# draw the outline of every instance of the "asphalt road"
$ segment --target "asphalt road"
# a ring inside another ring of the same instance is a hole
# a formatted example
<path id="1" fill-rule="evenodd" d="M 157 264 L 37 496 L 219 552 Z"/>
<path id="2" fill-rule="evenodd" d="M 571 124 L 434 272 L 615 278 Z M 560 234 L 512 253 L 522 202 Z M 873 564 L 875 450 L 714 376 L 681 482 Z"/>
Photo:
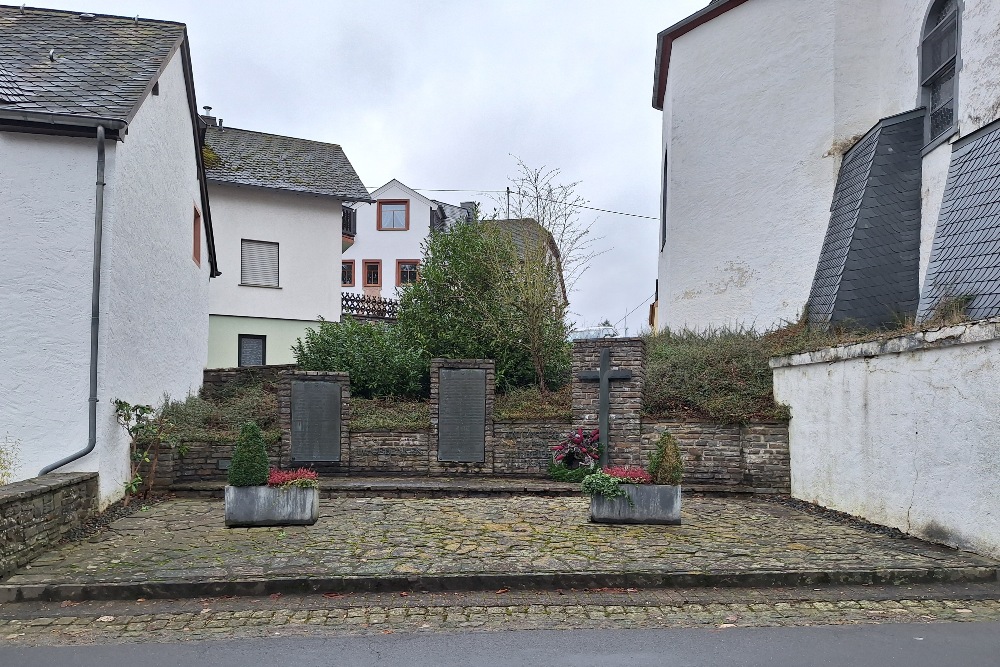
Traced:
<path id="1" fill-rule="evenodd" d="M 298 667 L 391 667 L 515 666 L 576 667 L 637 667 L 667 664 L 671 667 L 730 666 L 746 667 L 905 666 L 910 667 L 994 667 L 1000 664 L 1000 623 L 944 623 L 782 628 L 757 628 L 602 631 L 529 631 L 492 633 L 384 635 L 374 637 L 290 638 L 60 647 L 16 648 L 0 646 L 0 667 L 50 667 L 57 664 L 78 667 L 183 667 L 206 664 L 216 667 L 249 667 L 259 665 L 294 665 Z"/>

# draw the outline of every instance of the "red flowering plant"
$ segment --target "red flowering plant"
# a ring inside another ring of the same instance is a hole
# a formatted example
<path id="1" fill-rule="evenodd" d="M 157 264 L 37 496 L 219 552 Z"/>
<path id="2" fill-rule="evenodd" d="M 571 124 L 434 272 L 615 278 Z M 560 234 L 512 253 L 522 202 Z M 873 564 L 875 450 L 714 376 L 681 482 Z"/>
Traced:
<path id="1" fill-rule="evenodd" d="M 283 470 L 272 468 L 269 473 L 267 485 L 271 487 L 288 488 L 292 487 L 303 488 L 318 488 L 318 475 L 316 471 L 306 468 L 301 468 L 294 470 Z"/>
<path id="2" fill-rule="evenodd" d="M 637 484 L 648 484 L 652 483 L 652 476 L 644 468 L 633 466 L 606 466 L 602 469 L 605 474 L 618 479 L 620 483 Z"/>
<path id="3" fill-rule="evenodd" d="M 586 431 L 581 427 L 571 432 L 564 440 L 552 448 L 554 455 L 554 461 L 570 469 L 581 467 L 593 467 L 600 457 L 599 430 Z"/>

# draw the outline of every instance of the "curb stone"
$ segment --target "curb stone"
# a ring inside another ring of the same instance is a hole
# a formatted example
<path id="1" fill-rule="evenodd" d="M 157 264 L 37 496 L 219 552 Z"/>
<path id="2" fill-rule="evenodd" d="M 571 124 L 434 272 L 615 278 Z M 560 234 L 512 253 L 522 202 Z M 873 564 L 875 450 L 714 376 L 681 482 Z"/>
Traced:
<path id="1" fill-rule="evenodd" d="M 709 572 L 533 573 L 462 574 L 448 575 L 314 577 L 181 581 L 113 582 L 90 584 L 69 583 L 0 585 L 0 603 L 36 601 L 64 601 L 197 598 L 231 596 L 262 596 L 278 594 L 399 592 L 404 591 L 455 592 L 489 591 L 501 589 L 534 590 L 617 588 L 680 588 L 801 587 L 829 585 L 893 585 L 939 583 L 979 583 L 1000 581 L 1000 573 L 996 567 L 954 567 L 950 568 L 903 568 L 830 571 L 814 570 L 736 572 Z"/>

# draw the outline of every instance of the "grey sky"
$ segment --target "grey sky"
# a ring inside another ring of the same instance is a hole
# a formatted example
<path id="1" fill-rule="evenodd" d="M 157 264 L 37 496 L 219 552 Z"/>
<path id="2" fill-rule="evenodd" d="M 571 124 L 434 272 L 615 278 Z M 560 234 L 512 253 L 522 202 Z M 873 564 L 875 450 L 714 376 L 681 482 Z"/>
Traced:
<path id="1" fill-rule="evenodd" d="M 578 191 L 596 207 L 652 216 L 658 216 L 660 114 L 650 107 L 656 33 L 707 4 L 705 0 L 440 1 L 366 0 L 243 2 L 87 0 L 50 0 L 40 3 L 47 7 L 182 21 L 188 25 L 199 105 L 211 105 L 225 125 L 340 143 L 366 185 L 373 189 L 395 177 L 413 188 L 502 190 L 515 170 L 514 154 L 530 165 L 560 168 L 564 181 L 581 181 Z M 615 322 L 653 293 L 656 274 L 657 221 L 581 210 L 581 220 L 596 221 L 597 248 L 608 249 L 586 273 L 571 296 L 571 309 L 578 325 L 592 325 L 606 317 Z M 442 201 L 480 200 L 489 212 L 494 204 L 473 192 L 430 193 Z M 627 318 L 631 334 L 643 327 L 648 310 L 644 305 Z"/>

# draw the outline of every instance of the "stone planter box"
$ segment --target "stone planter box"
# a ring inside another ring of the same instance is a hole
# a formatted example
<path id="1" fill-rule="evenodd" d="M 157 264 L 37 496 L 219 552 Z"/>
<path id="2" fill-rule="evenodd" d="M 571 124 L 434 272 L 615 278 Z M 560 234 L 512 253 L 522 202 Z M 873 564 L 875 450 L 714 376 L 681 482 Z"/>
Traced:
<path id="1" fill-rule="evenodd" d="M 313 525 L 318 520 L 319 502 L 319 490 L 315 488 L 282 488 L 263 486 L 237 487 L 225 486 L 225 526 L 232 527 L 298 525 Z"/>
<path id="2" fill-rule="evenodd" d="M 681 486 L 643 484 L 620 484 L 621 488 L 625 490 L 628 496 L 609 499 L 599 495 L 591 497 L 590 520 L 599 523 L 679 525 L 681 521 Z"/>

